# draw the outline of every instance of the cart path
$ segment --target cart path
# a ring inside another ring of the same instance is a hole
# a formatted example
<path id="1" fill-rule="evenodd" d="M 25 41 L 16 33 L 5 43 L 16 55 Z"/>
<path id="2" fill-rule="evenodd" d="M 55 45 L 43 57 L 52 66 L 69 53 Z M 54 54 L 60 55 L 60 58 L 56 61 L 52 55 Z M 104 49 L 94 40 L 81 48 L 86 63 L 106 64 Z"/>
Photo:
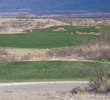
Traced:
<path id="1" fill-rule="evenodd" d="M 39 91 L 41 90 L 48 91 L 70 91 L 72 88 L 77 87 L 86 87 L 89 82 L 87 81 L 54 81 L 56 82 L 52 81 L 54 82 L 29 82 L 15 83 L 0 83 L 0 91 L 37 91 L 35 90 Z"/>

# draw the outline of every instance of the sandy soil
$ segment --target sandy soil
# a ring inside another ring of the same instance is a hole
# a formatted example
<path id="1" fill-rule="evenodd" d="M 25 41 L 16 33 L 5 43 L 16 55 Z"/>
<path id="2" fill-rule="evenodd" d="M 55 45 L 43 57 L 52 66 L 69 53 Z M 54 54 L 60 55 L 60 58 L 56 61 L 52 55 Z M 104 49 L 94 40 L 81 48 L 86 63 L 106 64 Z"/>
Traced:
<path id="1" fill-rule="evenodd" d="M 63 28 L 59 28 L 52 30 L 55 31 L 68 31 L 66 29 L 62 27 Z"/>
<path id="2" fill-rule="evenodd" d="M 23 31 L 24 29 L 28 29 L 43 28 L 47 28 L 53 26 L 58 26 L 67 25 L 71 25 L 69 24 L 55 20 L 51 19 L 30 19 L 26 20 L 28 19 L 24 19 L 10 18 L 0 18 L 0 27 L 3 27 L 4 29 L 4 30 L 1 31 L 0 29 L 0 34 L 13 34 L 24 33 Z M 18 24 L 17 27 L 16 26 L 15 28 L 16 24 Z M 30 22 L 31 24 L 32 25 L 29 24 Z M 23 25 L 24 26 L 21 25 L 22 23 Z M 4 28 L 9 28 L 7 29 Z M 27 22 L 28 20 L 28 24 Z M 13 25 L 14 23 L 14 27 Z"/>
<path id="3" fill-rule="evenodd" d="M 0 32 L 0 34 L 20 34 L 25 33 L 27 32 L 23 32 L 23 29 L 22 31 L 10 32 Z"/>
<path id="4" fill-rule="evenodd" d="M 3 62 L 4 60 L 7 61 L 44 61 L 53 60 L 70 61 L 85 61 L 87 57 L 88 58 L 96 58 L 105 56 L 109 57 L 110 46 L 108 45 L 99 45 L 95 44 L 97 45 L 85 46 L 75 46 L 66 48 L 50 49 L 32 49 L 16 48 L 2 48 L 1 46 L 0 51 L 0 61 L 2 61 L 1 59 L 3 58 Z M 104 52 L 108 52 L 106 54 L 106 56 Z"/>
<path id="5" fill-rule="evenodd" d="M 75 33 L 80 34 L 89 34 L 100 35 L 98 33 L 92 32 L 89 33 L 85 32 L 78 32 L 78 31 Z"/>
<path id="6" fill-rule="evenodd" d="M 13 58 L 14 58 L 18 61 L 39 61 L 54 60 L 66 60 L 70 61 L 83 60 L 84 58 L 83 57 L 79 57 L 75 54 L 74 54 L 70 56 L 61 57 L 53 56 L 48 56 L 47 54 L 49 50 L 50 52 L 50 49 L 26 49 L 12 48 L 5 48 L 3 52 L 2 50 L 1 53 L 2 57 L 6 58 L 10 58 L 8 59 Z"/>
<path id="7" fill-rule="evenodd" d="M 63 92 L 55 91 L 57 92 L 49 91 L 39 91 L 35 90 L 37 91 L 4 91 L 0 92 L 0 100 L 110 100 L 110 96 L 108 93 L 107 95 L 101 94 L 93 94 L 89 93 L 81 94 L 72 94 L 68 92 Z"/>
<path id="8" fill-rule="evenodd" d="M 31 49 L 15 48 L 0 48 L 0 61 L 2 61 L 1 58 L 2 58 L 6 61 L 43 61 L 54 60 L 69 61 L 84 61 L 87 59 L 84 57 L 90 57 L 94 58 L 97 57 L 95 58 L 102 56 L 102 57 L 105 56 L 105 53 L 102 52 L 107 52 L 107 56 L 109 56 L 110 46 L 108 45 L 92 45 L 90 46 L 75 46 L 66 48 L 52 49 Z"/>

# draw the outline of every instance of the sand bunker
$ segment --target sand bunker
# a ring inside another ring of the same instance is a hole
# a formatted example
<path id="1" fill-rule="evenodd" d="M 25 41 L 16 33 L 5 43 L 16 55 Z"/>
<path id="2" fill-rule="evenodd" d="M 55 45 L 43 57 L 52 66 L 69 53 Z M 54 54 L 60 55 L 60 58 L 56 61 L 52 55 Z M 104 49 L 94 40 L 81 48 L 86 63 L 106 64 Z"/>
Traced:
<path id="1" fill-rule="evenodd" d="M 91 34 L 98 35 L 94 32 L 88 32 L 90 33 L 86 32 L 81 32 L 77 31 L 76 33 L 79 34 Z"/>
<path id="2" fill-rule="evenodd" d="M 67 29 L 66 29 L 62 27 L 63 28 L 59 28 L 52 30 L 55 31 L 67 31 Z"/>

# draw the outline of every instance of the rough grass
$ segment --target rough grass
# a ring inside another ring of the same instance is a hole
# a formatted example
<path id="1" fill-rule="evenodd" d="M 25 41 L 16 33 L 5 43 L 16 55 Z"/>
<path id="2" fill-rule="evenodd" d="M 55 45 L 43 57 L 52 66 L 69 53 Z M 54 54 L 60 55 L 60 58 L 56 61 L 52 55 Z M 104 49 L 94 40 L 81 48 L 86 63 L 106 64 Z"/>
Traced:
<path id="1" fill-rule="evenodd" d="M 44 29 L 34 29 L 32 33 L 26 32 L 28 33 L 22 34 L 0 34 L 0 46 L 5 47 L 11 47 L 28 48 L 54 48 L 70 46 L 75 45 L 80 45 L 87 44 L 89 40 L 91 40 L 95 38 L 96 38 L 96 36 L 92 34 L 82 34 L 84 35 L 78 34 L 74 34 L 77 32 L 75 31 L 84 32 L 98 32 L 98 29 L 94 28 L 96 27 L 90 26 L 61 26 L 57 27 L 53 27 Z M 63 27 L 68 31 L 58 31 L 56 32 L 52 30 L 55 29 L 56 29 L 61 27 Z M 72 32 L 73 34 L 70 33 Z"/>
<path id="2" fill-rule="evenodd" d="M 91 71 L 91 70 L 100 66 L 100 63 L 96 62 L 87 62 L 71 61 L 37 61 L 33 62 L 18 62 L 4 63 L 0 63 L 0 81 L 3 82 L 9 82 L 14 81 L 12 82 L 20 81 L 18 82 L 23 81 L 36 81 L 43 80 L 41 81 L 46 80 L 86 80 L 88 78 L 89 74 Z"/>
<path id="3" fill-rule="evenodd" d="M 101 61 L 110 61 L 110 58 L 90 58 L 86 60 L 90 60 Z"/>

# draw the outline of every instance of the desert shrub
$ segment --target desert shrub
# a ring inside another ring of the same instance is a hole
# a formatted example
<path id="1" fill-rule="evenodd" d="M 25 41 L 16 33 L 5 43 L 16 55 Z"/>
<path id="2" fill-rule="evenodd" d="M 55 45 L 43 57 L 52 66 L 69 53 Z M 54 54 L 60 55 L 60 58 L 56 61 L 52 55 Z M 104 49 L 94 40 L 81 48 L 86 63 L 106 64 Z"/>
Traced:
<path id="1" fill-rule="evenodd" d="M 72 95 L 74 93 L 78 94 L 76 93 L 84 93 L 84 89 L 80 87 L 76 87 L 72 89 L 71 91 Z"/>
<path id="2" fill-rule="evenodd" d="M 97 44 L 95 45 L 90 45 L 82 49 L 82 53 L 81 55 L 81 51 L 77 53 L 79 54 L 86 58 L 109 58 L 110 56 L 110 45 L 104 44 L 106 45 L 103 45 L 99 44 L 101 45 Z"/>
<path id="3" fill-rule="evenodd" d="M 17 60 L 16 56 L 9 55 L 7 50 L 5 49 L 7 48 L 0 48 L 0 62 L 7 62 L 14 61 L 18 61 L 18 58 Z"/>
<path id="4" fill-rule="evenodd" d="M 18 61 L 18 59 L 14 56 L 7 56 L 9 55 L 5 56 L 0 55 L 0 62 L 9 62 Z"/>
<path id="5" fill-rule="evenodd" d="M 94 91 L 100 93 L 106 93 L 110 91 L 110 62 L 105 61 L 101 64 L 100 68 L 98 68 L 92 71 L 90 78 L 89 85 L 92 91 Z"/>
<path id="6" fill-rule="evenodd" d="M 93 58 L 98 57 L 110 57 L 110 26 L 102 26 L 99 33 L 99 36 L 95 39 L 89 41 L 89 46 L 92 46 L 93 48 L 93 44 L 95 49 L 96 50 L 91 51 L 93 50 L 89 50 L 88 52 L 85 52 L 85 56 L 90 57 L 95 57 Z M 99 48 L 95 48 L 95 45 L 99 46 L 97 47 Z M 108 44 L 109 48 L 106 48 L 106 47 Z"/>
<path id="7" fill-rule="evenodd" d="M 6 62 L 7 61 L 7 57 L 0 56 L 0 62 Z"/>
<path id="8" fill-rule="evenodd" d="M 110 57 L 110 48 L 105 48 L 107 49 L 103 49 L 99 51 L 100 53 L 100 57 Z"/>
<path id="9" fill-rule="evenodd" d="M 8 55 L 8 53 L 5 48 L 0 48 L 0 55 Z"/>
<path id="10" fill-rule="evenodd" d="M 108 26 L 104 26 L 106 27 L 102 27 L 100 31 L 100 40 L 102 41 L 103 39 L 103 42 L 110 43 L 110 27 Z"/>
<path id="11" fill-rule="evenodd" d="M 30 60 L 31 58 L 31 56 L 29 55 L 25 55 L 21 57 L 22 62 L 23 61 L 26 60 Z"/>
<path id="12" fill-rule="evenodd" d="M 79 56 L 83 55 L 83 49 L 81 48 L 63 48 L 61 49 L 49 50 L 46 54 L 47 57 L 63 57 L 72 56 L 74 54 Z"/>
<path id="13" fill-rule="evenodd" d="M 91 58 L 109 58 L 110 56 L 110 45 L 105 44 L 105 45 L 100 44 L 99 46 L 99 44 L 95 44 L 95 45 L 84 46 L 80 47 L 79 45 L 79 47 L 75 47 L 63 48 L 59 49 L 49 50 L 46 52 L 46 57 L 64 57 L 62 58 L 67 57 L 82 57 L 86 59 Z"/>

